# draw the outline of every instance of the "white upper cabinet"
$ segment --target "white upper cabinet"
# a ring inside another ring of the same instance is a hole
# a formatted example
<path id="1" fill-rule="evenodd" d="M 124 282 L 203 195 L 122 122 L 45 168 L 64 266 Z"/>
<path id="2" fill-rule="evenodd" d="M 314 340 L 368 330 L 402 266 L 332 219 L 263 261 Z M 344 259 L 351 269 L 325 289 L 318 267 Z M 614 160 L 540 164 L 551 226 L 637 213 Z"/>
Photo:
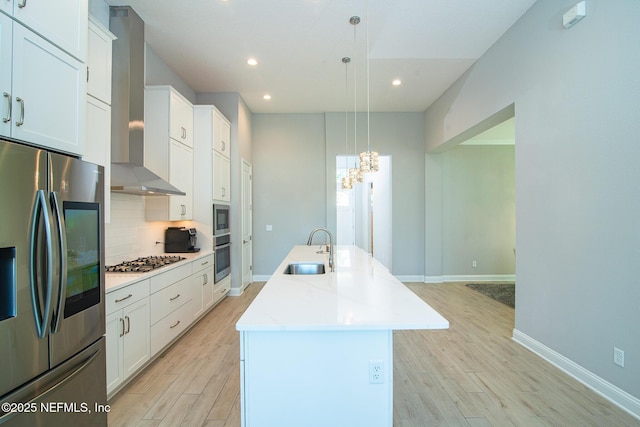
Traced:
<path id="1" fill-rule="evenodd" d="M 193 163 L 193 107 L 190 102 L 170 86 L 150 86 L 145 88 L 145 132 L 144 136 L 145 150 L 144 165 L 187 195 L 183 196 L 163 196 L 147 197 L 145 201 L 146 217 L 148 221 L 158 220 L 162 221 L 191 220 L 193 216 Z"/>
<path id="2" fill-rule="evenodd" d="M 10 90 L 3 89 L 5 110 L 10 100 L 11 104 L 3 119 L 10 119 L 10 137 L 72 154 L 83 155 L 86 127 L 86 72 L 85 65 L 42 38 L 13 21 L 12 54 L 12 86 Z M 9 58 L 5 57 L 3 36 L 3 55 L 0 61 L 2 70 Z"/>
<path id="3" fill-rule="evenodd" d="M 87 93 L 92 96 L 107 104 L 111 105 L 112 65 L 112 43 L 116 37 L 92 17 L 89 20 L 88 44 L 87 71 Z"/>
<path id="4" fill-rule="evenodd" d="M 12 90 L 11 85 L 12 46 L 12 20 L 7 16 L 0 13 L 0 95 L 2 95 L 0 110 L 2 118 L 0 122 L 0 135 L 6 136 L 10 136 L 12 123 L 11 120 L 13 101 L 11 95 Z M 4 2 L 0 0 L 0 4 L 4 6 Z"/>
<path id="5" fill-rule="evenodd" d="M 193 108 L 191 103 L 184 98 L 177 92 L 171 89 L 170 94 L 170 137 L 190 147 L 193 147 Z"/>
<path id="6" fill-rule="evenodd" d="M 2 121 L 0 125 L 0 134 L 59 151 L 77 155 L 83 155 L 86 136 L 86 74 L 88 6 L 86 0 L 39 1 L 35 0 L 0 0 L 0 82 Z"/>
<path id="7" fill-rule="evenodd" d="M 216 109 L 213 110 L 213 124 L 214 132 L 213 149 L 225 157 L 230 158 L 230 153 L 231 149 L 230 144 L 230 122 Z"/>
<path id="8" fill-rule="evenodd" d="M 31 30 L 37 33 L 82 62 L 86 62 L 87 54 L 87 36 L 88 0 L 1 0 L 3 11 L 13 17 Z"/>

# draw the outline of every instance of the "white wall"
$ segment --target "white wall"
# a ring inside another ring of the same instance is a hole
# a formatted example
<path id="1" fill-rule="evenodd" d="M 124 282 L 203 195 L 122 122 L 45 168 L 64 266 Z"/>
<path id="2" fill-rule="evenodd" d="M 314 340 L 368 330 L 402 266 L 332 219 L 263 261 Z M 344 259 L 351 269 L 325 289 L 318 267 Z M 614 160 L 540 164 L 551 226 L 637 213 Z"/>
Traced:
<path id="1" fill-rule="evenodd" d="M 640 2 L 633 0 L 588 0 L 586 18 L 569 30 L 562 28 L 562 14 L 574 4 L 575 0 L 540 0 L 425 113 L 427 151 L 438 149 L 479 123 L 511 105 L 515 104 L 517 258 L 516 329 L 548 349 L 636 398 L 640 398 L 640 341 L 635 327 L 640 321 L 638 278 L 640 274 L 640 202 L 639 191 L 640 125 L 638 103 L 640 91 L 640 25 Z M 627 358 L 625 369 L 612 364 L 613 346 L 624 349 Z M 436 256 L 433 242 L 428 242 L 428 253 Z"/>

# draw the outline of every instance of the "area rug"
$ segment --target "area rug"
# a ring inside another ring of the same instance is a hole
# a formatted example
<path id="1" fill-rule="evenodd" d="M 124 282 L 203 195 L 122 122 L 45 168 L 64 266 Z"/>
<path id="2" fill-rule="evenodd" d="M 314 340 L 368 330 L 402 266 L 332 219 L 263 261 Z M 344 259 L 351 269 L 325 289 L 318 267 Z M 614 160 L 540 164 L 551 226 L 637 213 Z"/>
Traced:
<path id="1" fill-rule="evenodd" d="M 467 286 L 493 299 L 511 307 L 515 308 L 515 283 L 468 283 Z"/>

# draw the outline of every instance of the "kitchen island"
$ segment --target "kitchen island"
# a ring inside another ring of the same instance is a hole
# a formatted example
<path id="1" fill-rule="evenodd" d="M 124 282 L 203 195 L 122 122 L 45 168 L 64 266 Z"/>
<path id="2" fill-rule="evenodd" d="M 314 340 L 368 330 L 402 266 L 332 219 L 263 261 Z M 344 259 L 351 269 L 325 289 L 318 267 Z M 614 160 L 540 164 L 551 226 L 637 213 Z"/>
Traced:
<path id="1" fill-rule="evenodd" d="M 287 426 L 393 426 L 393 330 L 422 329 L 447 329 L 448 321 L 391 275 L 387 268 L 359 248 L 351 246 L 338 246 L 335 255 L 336 272 L 330 272 L 327 253 L 317 253 L 319 245 L 294 247 L 237 323 L 235 328 L 240 332 L 242 425 L 246 427 L 270 425 Z M 297 275 L 284 273 L 290 263 L 325 263 L 325 274 Z"/>

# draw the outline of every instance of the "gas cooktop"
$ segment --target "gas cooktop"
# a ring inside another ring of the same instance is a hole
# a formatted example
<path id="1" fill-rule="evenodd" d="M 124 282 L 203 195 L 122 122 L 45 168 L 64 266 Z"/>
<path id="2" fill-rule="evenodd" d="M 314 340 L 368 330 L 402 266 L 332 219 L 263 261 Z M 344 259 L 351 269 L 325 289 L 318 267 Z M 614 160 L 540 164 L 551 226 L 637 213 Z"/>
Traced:
<path id="1" fill-rule="evenodd" d="M 126 261 L 116 265 L 110 266 L 106 266 L 106 272 L 111 273 L 143 273 L 186 259 L 185 257 L 177 256 L 148 256 L 146 257 L 141 257 L 130 261 Z"/>

